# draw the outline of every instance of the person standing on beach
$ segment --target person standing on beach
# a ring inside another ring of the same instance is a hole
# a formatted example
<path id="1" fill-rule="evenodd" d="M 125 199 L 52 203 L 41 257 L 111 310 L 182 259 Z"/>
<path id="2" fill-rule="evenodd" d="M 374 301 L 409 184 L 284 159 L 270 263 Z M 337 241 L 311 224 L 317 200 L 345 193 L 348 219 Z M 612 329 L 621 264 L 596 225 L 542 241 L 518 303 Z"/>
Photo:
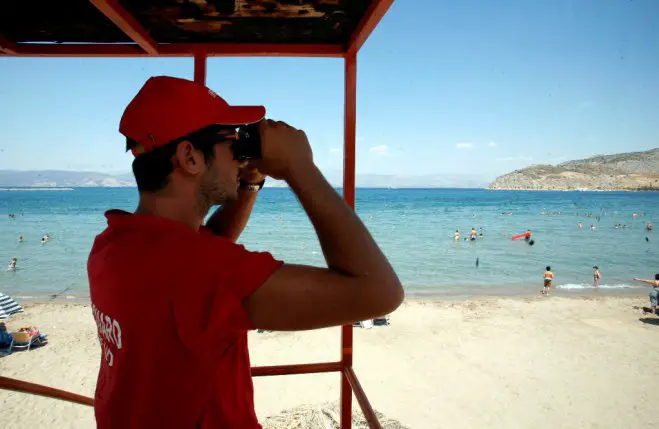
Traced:
<path id="1" fill-rule="evenodd" d="M 549 292 L 552 286 L 552 282 L 555 277 L 554 273 L 551 271 L 551 267 L 550 266 L 546 266 L 546 270 L 543 275 L 543 285 L 544 285 L 542 293 L 544 295 L 549 295 Z"/>
<path id="2" fill-rule="evenodd" d="M 596 288 L 600 287 L 599 286 L 599 282 L 601 278 L 601 274 L 599 270 L 598 266 L 594 266 L 593 269 L 593 286 Z"/>
<path id="3" fill-rule="evenodd" d="M 655 280 L 650 280 L 635 278 L 632 280 L 646 283 L 652 286 L 652 290 L 649 295 L 652 312 L 657 315 L 657 308 L 659 300 L 659 273 L 655 275 Z"/>
<path id="4" fill-rule="evenodd" d="M 133 168 L 140 199 L 134 214 L 119 210 L 106 211 L 107 228 L 95 238 L 87 263 L 92 308 L 102 349 L 94 406 L 98 428 L 261 428 L 256 417 L 246 332 L 254 329 L 292 331 L 343 325 L 388 315 L 402 303 L 405 293 L 394 270 L 356 214 L 330 185 L 315 164 L 306 134 L 282 122 L 266 120 L 264 107 L 231 106 L 207 87 L 182 79 L 162 76 L 149 79 L 124 111 L 119 129 L 134 157 Z M 266 175 L 286 181 L 300 202 L 316 231 L 328 267 L 286 264 L 265 252 L 253 252 L 236 243 L 248 220 Z M 261 141 L 261 160 L 249 164 L 237 156 L 241 147 L 235 144 L 237 125 L 257 124 Z M 221 205 L 204 224 L 204 219 L 213 205 Z"/>

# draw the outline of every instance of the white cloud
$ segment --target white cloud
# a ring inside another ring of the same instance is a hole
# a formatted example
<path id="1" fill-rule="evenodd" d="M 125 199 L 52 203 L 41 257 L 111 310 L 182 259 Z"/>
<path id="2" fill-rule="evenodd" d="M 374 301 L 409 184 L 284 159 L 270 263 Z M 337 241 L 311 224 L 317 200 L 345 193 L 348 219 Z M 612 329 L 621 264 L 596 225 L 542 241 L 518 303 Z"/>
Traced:
<path id="1" fill-rule="evenodd" d="M 488 146 L 491 147 L 497 147 L 497 143 L 491 141 L 491 142 L 488 143 Z"/>
<path id="2" fill-rule="evenodd" d="M 469 149 L 473 148 L 474 145 L 471 143 L 456 143 L 456 145 L 455 145 L 457 149 Z"/>
<path id="3" fill-rule="evenodd" d="M 518 156 L 514 156 L 500 157 L 495 159 L 498 161 L 521 161 L 528 162 L 533 161 L 533 157 L 524 155 L 519 155 Z"/>
<path id="4" fill-rule="evenodd" d="M 379 146 L 374 146 L 370 148 L 369 148 L 368 152 L 375 155 L 380 156 L 387 156 L 389 153 L 389 149 L 387 145 L 377 145 Z"/>
<path id="5" fill-rule="evenodd" d="M 342 152 L 342 148 L 340 147 L 332 147 L 331 149 L 330 147 L 330 152 L 333 153 L 340 153 Z"/>

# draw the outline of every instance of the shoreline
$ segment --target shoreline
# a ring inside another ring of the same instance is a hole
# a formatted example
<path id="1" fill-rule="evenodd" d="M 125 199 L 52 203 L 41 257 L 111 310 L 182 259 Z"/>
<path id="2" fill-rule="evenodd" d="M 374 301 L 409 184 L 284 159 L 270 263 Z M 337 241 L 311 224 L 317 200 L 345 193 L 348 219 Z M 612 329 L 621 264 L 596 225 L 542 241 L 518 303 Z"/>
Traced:
<path id="1" fill-rule="evenodd" d="M 420 291 L 406 291 L 405 303 L 430 303 L 480 301 L 507 299 L 519 301 L 526 301 L 540 299 L 564 298 L 569 299 L 590 299 L 595 300 L 611 298 L 630 298 L 647 297 L 650 288 L 586 289 L 579 289 L 575 290 L 569 289 L 553 290 L 549 297 L 542 296 L 539 292 L 543 287 L 539 286 L 535 288 L 529 287 L 529 293 L 521 293 L 517 291 L 508 293 L 477 294 L 469 293 L 444 293 Z M 83 306 L 91 306 L 90 295 L 68 294 L 54 297 L 50 296 L 34 296 L 14 295 L 3 292 L 18 301 L 24 308 L 47 304 L 75 304 Z"/>

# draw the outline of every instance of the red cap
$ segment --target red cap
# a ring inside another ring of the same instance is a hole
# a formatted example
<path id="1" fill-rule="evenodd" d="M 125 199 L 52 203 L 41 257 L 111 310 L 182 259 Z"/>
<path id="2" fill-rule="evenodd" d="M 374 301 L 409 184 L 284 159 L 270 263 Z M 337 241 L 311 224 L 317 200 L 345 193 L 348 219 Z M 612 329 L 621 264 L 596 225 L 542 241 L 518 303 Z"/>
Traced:
<path id="1" fill-rule="evenodd" d="M 131 150 L 135 156 L 212 125 L 243 125 L 258 122 L 264 118 L 266 109 L 262 106 L 231 106 L 223 99 L 207 87 L 188 80 L 165 76 L 157 76 L 149 79 L 126 108 L 121 119 L 119 130 L 123 135 L 138 142 L 139 146 Z"/>

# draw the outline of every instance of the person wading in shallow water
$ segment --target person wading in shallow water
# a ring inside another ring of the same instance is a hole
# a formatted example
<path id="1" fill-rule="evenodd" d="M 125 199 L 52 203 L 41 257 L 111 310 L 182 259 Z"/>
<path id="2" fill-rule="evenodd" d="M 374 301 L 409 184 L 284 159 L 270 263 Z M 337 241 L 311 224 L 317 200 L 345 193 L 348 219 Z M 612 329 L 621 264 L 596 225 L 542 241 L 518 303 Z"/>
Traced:
<path id="1" fill-rule="evenodd" d="M 552 286 L 552 282 L 555 277 L 554 273 L 551 271 L 551 267 L 550 266 L 546 266 L 546 270 L 543 275 L 543 289 L 542 294 L 545 295 L 549 295 L 549 292 Z"/>

